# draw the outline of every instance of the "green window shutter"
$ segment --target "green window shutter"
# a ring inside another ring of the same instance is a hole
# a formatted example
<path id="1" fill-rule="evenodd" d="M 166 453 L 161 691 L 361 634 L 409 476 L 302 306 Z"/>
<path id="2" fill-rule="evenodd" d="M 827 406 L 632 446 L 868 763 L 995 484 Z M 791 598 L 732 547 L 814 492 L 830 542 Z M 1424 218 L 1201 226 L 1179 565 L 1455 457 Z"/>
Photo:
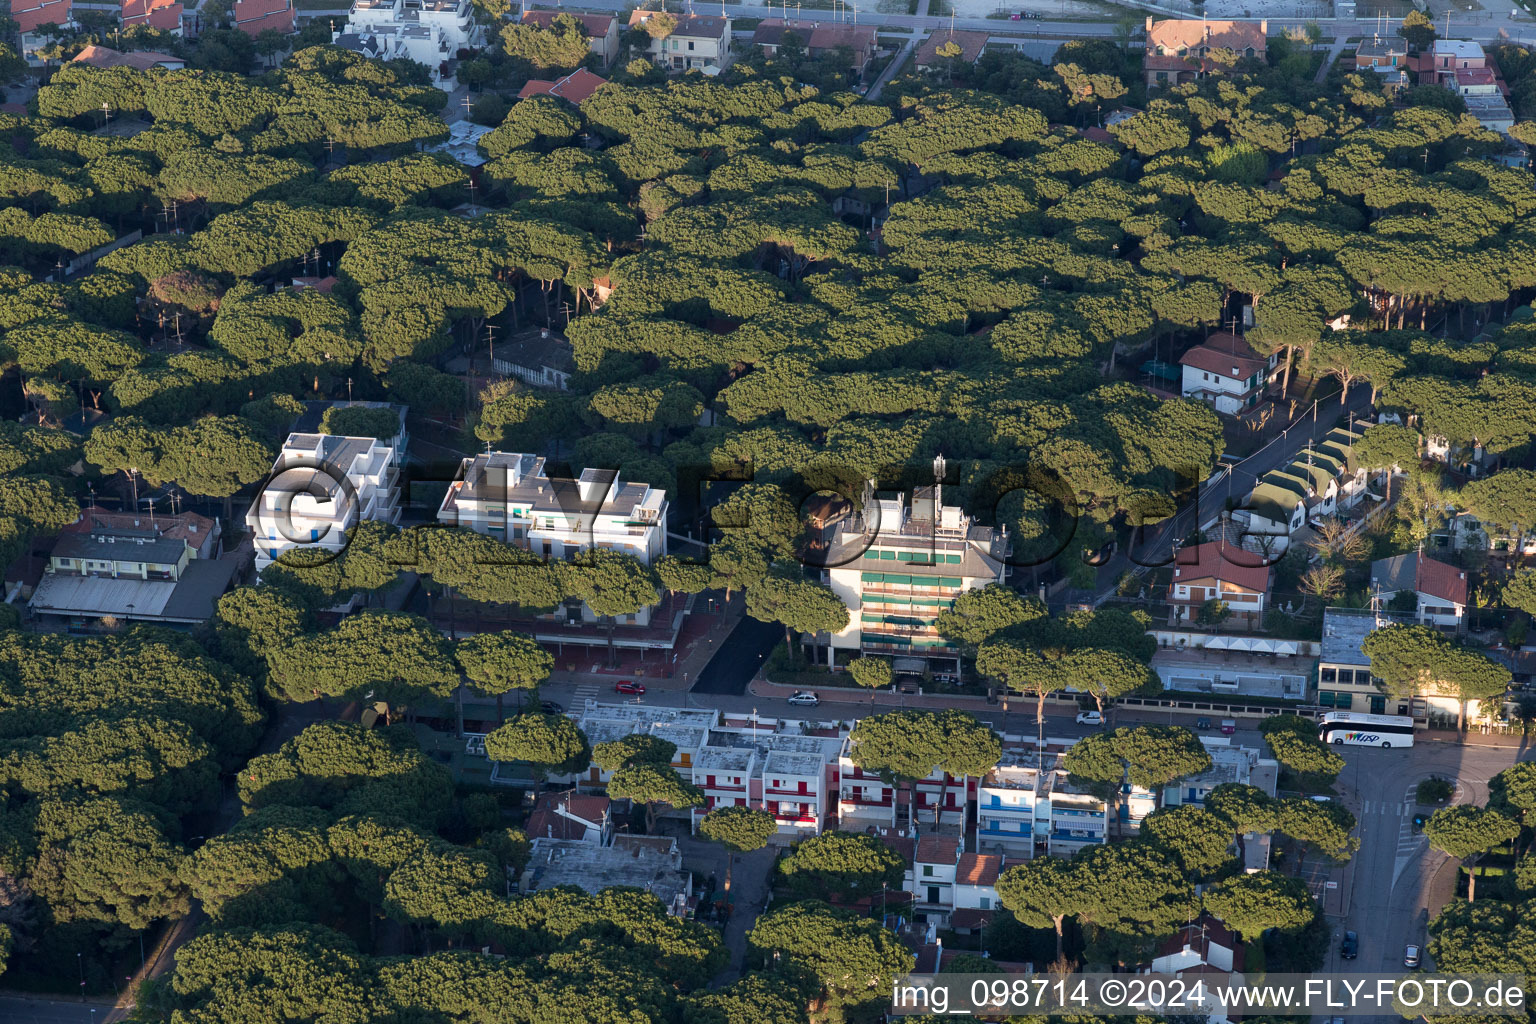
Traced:
<path id="1" fill-rule="evenodd" d="M 958 554 L 948 554 L 944 557 L 947 564 L 959 564 L 963 561 L 963 556 Z"/>
<path id="2" fill-rule="evenodd" d="M 865 572 L 860 575 L 863 583 L 879 583 L 884 581 L 883 574 L 876 572 Z"/>
<path id="3" fill-rule="evenodd" d="M 896 553 L 889 550 L 884 550 L 879 553 L 879 557 L 884 560 L 894 560 L 896 557 Z"/>

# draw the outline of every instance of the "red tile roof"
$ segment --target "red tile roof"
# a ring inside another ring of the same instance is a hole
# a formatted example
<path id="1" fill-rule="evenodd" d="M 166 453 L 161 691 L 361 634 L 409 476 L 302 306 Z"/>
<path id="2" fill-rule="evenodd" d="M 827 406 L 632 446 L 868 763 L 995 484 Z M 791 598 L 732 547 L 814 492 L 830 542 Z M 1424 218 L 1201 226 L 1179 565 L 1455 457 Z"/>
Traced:
<path id="1" fill-rule="evenodd" d="M 1240 53 L 1251 46 L 1259 53 L 1265 53 L 1267 22 L 1261 22 L 1178 19 L 1153 21 L 1150 17 L 1146 33 L 1146 51 L 1155 55 L 1158 45 L 1175 54 L 1179 49 L 1195 49 L 1202 46 L 1230 48 Z"/>
<path id="2" fill-rule="evenodd" d="M 964 62 L 973 63 L 978 60 L 985 47 L 990 34 L 986 32 L 974 31 L 952 31 L 942 29 L 931 33 L 917 49 L 914 58 L 914 66 L 933 65 L 938 58 L 936 52 L 939 47 L 952 41 L 962 49 L 957 59 Z"/>
<path id="3" fill-rule="evenodd" d="M 961 855 L 957 868 L 956 883 L 983 886 L 991 886 L 995 884 L 1002 868 L 1002 856 L 994 854 L 965 853 Z"/>
<path id="4" fill-rule="evenodd" d="M 183 5 L 175 0 L 123 0 L 120 11 L 121 22 L 125 28 L 140 25 L 147 25 L 152 28 L 168 31 L 174 31 L 180 28 Z"/>
<path id="5" fill-rule="evenodd" d="M 288 33 L 294 31 L 295 15 L 291 0 L 236 0 L 234 8 L 235 27 L 253 36 L 267 29 Z"/>
<path id="6" fill-rule="evenodd" d="M 809 21 L 785 20 L 781 18 L 764 18 L 753 31 L 752 42 L 757 45 L 768 45 L 777 46 L 782 44 L 785 35 L 792 32 L 797 36 L 800 42 L 805 43 L 815 31 L 817 23 Z"/>
<path id="7" fill-rule="evenodd" d="M 1186 584 L 1215 579 L 1259 594 L 1269 590 L 1271 573 L 1268 565 L 1254 565 L 1260 557 L 1238 546 L 1219 541 L 1213 541 L 1179 551 L 1174 562 L 1174 584 Z"/>
<path id="8" fill-rule="evenodd" d="M 876 41 L 876 30 L 871 26 L 857 26 L 845 23 L 819 23 L 811 33 L 807 45 L 810 50 L 834 49 L 840 46 L 847 46 L 857 52 L 874 48 Z"/>
<path id="9" fill-rule="evenodd" d="M 1245 947 L 1226 926 L 1216 919 L 1203 913 L 1199 918 L 1183 927 L 1174 935 L 1157 947 L 1157 956 L 1179 954 L 1187 945 L 1208 964 L 1210 959 L 1210 947 L 1214 945 L 1231 950 L 1233 955 L 1233 969 L 1239 971 L 1244 967 Z"/>
<path id="10" fill-rule="evenodd" d="M 730 20 L 716 16 L 692 15 L 675 16 L 678 25 L 671 35 L 675 37 L 709 38 L 723 39 Z M 658 11 L 635 10 L 631 12 L 628 24 L 631 28 L 641 25 Z"/>
<path id="11" fill-rule="evenodd" d="M 132 530 L 153 531 L 163 537 L 183 540 L 195 548 L 200 547 L 217 524 L 211 519 L 193 512 L 183 512 L 173 515 L 162 513 L 154 517 L 152 525 L 149 515 L 110 511 L 94 505 L 82 510 L 79 520 L 61 528 L 60 533 L 88 534 L 103 530 L 127 531 Z M 88 46 L 87 50 L 104 48 Z M 74 59 L 79 61 L 86 51 Z"/>
<path id="12" fill-rule="evenodd" d="M 1190 349 L 1180 360 L 1181 364 L 1224 377 L 1244 380 L 1267 369 L 1267 360 L 1257 354 L 1243 339 L 1231 334 L 1218 334 L 1210 336 L 1207 341 Z"/>
<path id="13" fill-rule="evenodd" d="M 1449 564 L 1427 557 L 1420 557 L 1417 570 L 1415 590 L 1460 605 L 1466 605 L 1468 596 L 1468 586 L 1465 572 Z"/>
<path id="14" fill-rule="evenodd" d="M 124 66 L 145 70 L 167 64 L 178 67 L 185 66 L 182 58 L 167 54 L 153 51 L 132 51 L 125 53 L 101 46 L 88 45 L 73 58 L 73 62 L 77 62 L 100 68 L 108 68 Z"/>
<path id="15" fill-rule="evenodd" d="M 70 20 L 73 0 L 16 0 L 12 7 L 10 16 L 18 23 L 20 33 L 27 33 L 35 30 L 42 24 L 56 24 L 61 25 Z M 35 6 L 25 7 L 17 6 L 21 3 L 31 3 Z"/>
<path id="16" fill-rule="evenodd" d="M 613 25 L 617 22 L 617 18 L 611 15 L 591 14 L 580 14 L 572 12 L 552 11 L 528 11 L 521 18 L 522 23 L 534 25 L 546 29 L 552 28 L 556 17 L 562 13 L 568 14 L 583 25 L 589 36 L 596 38 L 605 37 Z"/>
<path id="17" fill-rule="evenodd" d="M 578 68 L 572 73 L 557 81 L 549 92 L 578 106 L 593 94 L 601 86 L 607 84 L 607 80 L 583 68 Z"/>
<path id="18" fill-rule="evenodd" d="M 570 74 L 554 81 L 534 79 L 527 82 L 519 94 L 519 100 L 538 95 L 551 95 L 578 106 L 593 94 L 600 86 L 607 84 L 607 80 L 583 68 L 579 68 Z"/>
<path id="19" fill-rule="evenodd" d="M 938 835 L 920 836 L 916 846 L 915 863 L 955 864 L 960 847 L 960 839 L 954 836 Z"/>
<path id="20" fill-rule="evenodd" d="M 971 908 L 962 908 L 951 912 L 949 919 L 949 924 L 952 929 L 969 931 L 987 925 L 993 919 L 994 911 Z"/>
<path id="21" fill-rule="evenodd" d="M 570 814 L 599 826 L 610 810 L 611 802 L 608 796 L 597 794 L 582 794 L 569 792 L 547 794 L 538 802 L 537 809 L 553 811 L 557 806 L 564 809 Z"/>

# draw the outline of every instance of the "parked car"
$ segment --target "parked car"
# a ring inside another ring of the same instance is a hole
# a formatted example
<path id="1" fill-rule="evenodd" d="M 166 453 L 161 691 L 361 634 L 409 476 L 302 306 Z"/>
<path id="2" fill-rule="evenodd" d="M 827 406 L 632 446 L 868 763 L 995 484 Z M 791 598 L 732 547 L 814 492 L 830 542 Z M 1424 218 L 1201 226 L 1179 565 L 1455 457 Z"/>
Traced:
<path id="1" fill-rule="evenodd" d="M 1419 966 L 1421 961 L 1420 954 L 1420 947 L 1414 944 L 1410 944 L 1405 947 L 1404 962 L 1404 966 L 1410 968 L 1415 968 Z"/>
<path id="2" fill-rule="evenodd" d="M 564 710 L 563 706 L 553 701 L 545 700 L 540 702 L 541 711 L 545 714 L 556 715 L 563 714 Z"/>
<path id="3" fill-rule="evenodd" d="M 1196 719 L 1196 728 L 1201 730 L 1210 729 L 1212 724 L 1209 717 L 1202 716 Z"/>
<path id="4" fill-rule="evenodd" d="M 639 695 L 645 694 L 647 688 L 643 685 L 629 680 L 623 680 L 615 683 L 615 692 L 624 694 Z"/>
<path id="5" fill-rule="evenodd" d="M 1076 716 L 1075 720 L 1077 724 L 1096 726 L 1102 726 L 1104 722 L 1103 714 L 1097 710 L 1088 710 L 1084 711 L 1080 711 Z"/>
<path id="6" fill-rule="evenodd" d="M 1314 795 L 1309 798 L 1314 802 L 1325 803 L 1332 802 L 1332 797 L 1325 795 Z"/>
<path id="7" fill-rule="evenodd" d="M 1354 931 L 1346 931 L 1340 946 L 1340 957 L 1343 959 L 1355 959 L 1358 955 L 1359 942 L 1357 933 Z"/>
<path id="8" fill-rule="evenodd" d="M 819 704 L 819 697 L 815 692 L 809 691 L 797 691 L 786 700 L 788 704 L 802 706 L 815 706 Z"/>

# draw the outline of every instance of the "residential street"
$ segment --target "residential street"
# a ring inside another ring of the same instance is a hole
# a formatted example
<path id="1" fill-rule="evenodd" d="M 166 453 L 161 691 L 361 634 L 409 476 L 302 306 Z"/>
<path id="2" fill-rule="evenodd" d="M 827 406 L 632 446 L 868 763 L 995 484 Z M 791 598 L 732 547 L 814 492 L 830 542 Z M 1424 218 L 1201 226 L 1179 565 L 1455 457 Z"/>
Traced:
<path id="1" fill-rule="evenodd" d="M 1433 807 L 1415 805 L 1414 792 L 1419 781 L 1435 775 L 1456 781 L 1457 788 L 1453 802 L 1481 804 L 1486 801 L 1488 780 L 1518 759 L 1531 759 L 1525 746 L 1488 747 L 1419 741 L 1409 750 L 1341 748 L 1348 763 L 1337 784 L 1346 804 L 1359 818 L 1360 849 L 1345 874 L 1350 893 L 1348 917 L 1333 921 L 1334 931 L 1325 970 L 1401 971 L 1405 945 L 1426 943 L 1426 924 L 1455 893 L 1455 864 L 1448 857 L 1430 849 L 1426 839 L 1412 830 L 1414 813 L 1432 813 Z M 1356 961 L 1339 961 L 1338 944 L 1345 930 L 1355 930 L 1360 936 L 1360 955 Z"/>
<path id="2" fill-rule="evenodd" d="M 0 996 L 0 1020 L 8 1024 L 95 1024 L 97 1020 L 106 1021 L 108 1013 L 113 1009 L 111 1003 L 95 1003 L 23 996 Z"/>
<path id="3" fill-rule="evenodd" d="M 1225 508 L 1228 498 L 1243 500 L 1263 475 L 1290 462 L 1300 451 L 1324 437 L 1337 425 L 1344 423 L 1347 417 L 1367 412 L 1370 408 L 1370 388 L 1362 385 L 1353 388 L 1344 406 L 1333 400 L 1319 401 L 1315 421 L 1310 409 L 1263 448 L 1228 468 L 1213 474 L 1201 485 L 1197 500 L 1147 531 L 1145 537 L 1121 548 L 1098 572 L 1099 588 L 1093 599 L 1095 606 L 1114 596 L 1121 574 L 1139 564 L 1152 567 L 1170 557 L 1172 543 L 1212 520 Z M 1130 557 L 1134 552 L 1139 560 L 1133 563 Z"/>

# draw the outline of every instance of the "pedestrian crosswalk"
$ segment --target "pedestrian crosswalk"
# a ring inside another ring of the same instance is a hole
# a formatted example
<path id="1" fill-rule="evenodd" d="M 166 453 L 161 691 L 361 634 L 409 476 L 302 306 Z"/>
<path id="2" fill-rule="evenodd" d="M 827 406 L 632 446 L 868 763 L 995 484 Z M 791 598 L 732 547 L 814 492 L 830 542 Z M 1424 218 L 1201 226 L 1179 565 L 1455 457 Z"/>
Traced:
<path id="1" fill-rule="evenodd" d="M 573 691 L 571 701 L 573 709 L 581 707 L 588 700 L 597 700 L 600 692 L 597 683 L 583 683 L 576 686 Z"/>
<path id="2" fill-rule="evenodd" d="M 1407 788 L 1401 805 L 1393 875 L 1394 884 L 1410 860 L 1419 855 L 1426 843 L 1425 837 L 1413 828 L 1413 811 L 1417 801 L 1417 784 Z"/>

